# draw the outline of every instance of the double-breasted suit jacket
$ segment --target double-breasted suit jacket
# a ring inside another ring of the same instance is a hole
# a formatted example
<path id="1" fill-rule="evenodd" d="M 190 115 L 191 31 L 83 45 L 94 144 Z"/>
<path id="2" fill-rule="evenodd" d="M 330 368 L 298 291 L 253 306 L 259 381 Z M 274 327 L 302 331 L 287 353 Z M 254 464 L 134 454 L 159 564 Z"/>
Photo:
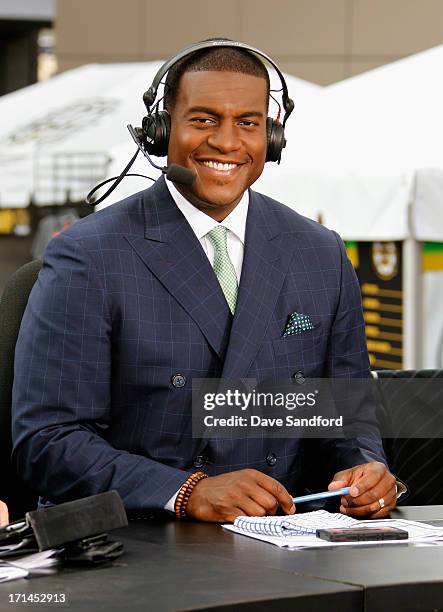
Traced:
<path id="1" fill-rule="evenodd" d="M 244 257 L 236 309 L 233 318 L 208 258 L 161 177 L 152 187 L 83 219 L 49 242 L 40 274 L 30 296 L 17 343 L 13 400 L 13 455 L 22 476 L 46 500 L 58 503 L 112 489 L 118 490 L 128 509 L 162 508 L 192 472 L 203 468 L 209 475 L 249 467 L 266 472 L 295 493 L 303 481 L 304 442 L 297 439 L 245 439 L 206 441 L 191 438 L 192 378 L 288 378 L 301 371 L 304 377 L 367 377 L 369 372 L 359 287 L 341 239 L 333 232 L 264 195 L 251 191 L 246 229 Z M 355 440 L 318 440 L 315 455 L 324 474 L 372 460 L 385 461 L 379 437 L 373 429 L 374 411 L 366 405 L 360 419 L 367 421 L 370 434 Z M 295 312 L 308 315 L 315 328 L 287 337 L 282 336 L 290 314 Z"/>

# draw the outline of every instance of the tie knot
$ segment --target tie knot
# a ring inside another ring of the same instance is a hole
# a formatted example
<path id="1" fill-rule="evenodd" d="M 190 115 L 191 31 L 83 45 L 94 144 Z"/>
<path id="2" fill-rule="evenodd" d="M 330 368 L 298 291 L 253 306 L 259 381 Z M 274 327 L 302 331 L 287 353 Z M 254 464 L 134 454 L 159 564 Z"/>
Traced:
<path id="1" fill-rule="evenodd" d="M 227 252 L 227 228 L 222 225 L 218 225 L 209 232 L 206 235 L 212 244 L 216 252 Z"/>

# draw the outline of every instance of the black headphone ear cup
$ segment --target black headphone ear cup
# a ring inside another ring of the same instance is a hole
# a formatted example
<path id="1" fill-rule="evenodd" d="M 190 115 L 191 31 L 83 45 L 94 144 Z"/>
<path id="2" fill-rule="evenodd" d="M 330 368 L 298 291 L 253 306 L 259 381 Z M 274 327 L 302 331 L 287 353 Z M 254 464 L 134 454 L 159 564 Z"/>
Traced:
<path id="1" fill-rule="evenodd" d="M 282 150 L 286 145 L 286 141 L 284 133 L 284 129 L 281 123 L 270 117 L 268 117 L 266 122 L 267 138 L 267 146 L 266 161 L 274 161 L 279 162 L 281 157 Z"/>
<path id="2" fill-rule="evenodd" d="M 148 115 L 143 119 L 143 127 L 145 134 L 147 152 L 152 155 L 160 157 L 166 156 L 168 152 L 168 147 L 171 121 L 168 111 L 163 110 L 154 114 Z"/>

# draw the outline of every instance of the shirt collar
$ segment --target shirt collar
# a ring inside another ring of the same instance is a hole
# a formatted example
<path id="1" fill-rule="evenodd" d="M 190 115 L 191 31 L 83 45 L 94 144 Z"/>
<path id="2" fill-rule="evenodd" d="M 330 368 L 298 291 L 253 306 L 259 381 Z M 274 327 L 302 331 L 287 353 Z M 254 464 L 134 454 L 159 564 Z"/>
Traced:
<path id="1" fill-rule="evenodd" d="M 165 180 L 166 184 L 171 195 L 179 209 L 185 217 L 198 239 L 200 240 L 210 231 L 219 224 L 219 223 L 190 203 L 177 189 L 171 181 Z M 228 228 L 244 245 L 245 239 L 246 224 L 249 202 L 249 191 L 246 189 L 240 201 L 227 217 L 220 223 Z"/>

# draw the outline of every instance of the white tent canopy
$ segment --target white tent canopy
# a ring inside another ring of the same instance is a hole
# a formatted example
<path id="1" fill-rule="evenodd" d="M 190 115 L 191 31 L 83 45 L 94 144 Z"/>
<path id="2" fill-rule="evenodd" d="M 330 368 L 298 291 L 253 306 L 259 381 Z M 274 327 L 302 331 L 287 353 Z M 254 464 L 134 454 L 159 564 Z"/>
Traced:
<path id="1" fill-rule="evenodd" d="M 142 64 L 89 65 L 63 73 L 43 83 L 36 84 L 3 97 L 0 102 L 0 206 L 26 206 L 32 196 L 36 204 L 50 204 L 65 203 L 67 192 L 73 200 L 82 199 L 94 183 L 107 174 L 111 151 L 116 145 L 129 137 L 125 127 L 128 122 L 139 121 L 144 109 L 141 99 L 143 88 L 149 85 L 160 63 Z"/>
<path id="2" fill-rule="evenodd" d="M 257 184 L 263 191 L 275 193 L 278 198 L 297 207 L 320 213 L 325 224 L 335 229 L 345 238 L 357 240 L 399 240 L 412 236 L 420 240 L 443 241 L 443 88 L 440 76 L 443 72 L 443 45 L 384 66 L 325 88 L 319 115 L 310 119 L 307 139 L 301 145 L 288 128 L 289 142 L 280 176 L 275 171 L 264 176 Z M 312 139 L 308 134 L 312 127 Z M 289 157 L 291 168 L 286 164 Z"/>

